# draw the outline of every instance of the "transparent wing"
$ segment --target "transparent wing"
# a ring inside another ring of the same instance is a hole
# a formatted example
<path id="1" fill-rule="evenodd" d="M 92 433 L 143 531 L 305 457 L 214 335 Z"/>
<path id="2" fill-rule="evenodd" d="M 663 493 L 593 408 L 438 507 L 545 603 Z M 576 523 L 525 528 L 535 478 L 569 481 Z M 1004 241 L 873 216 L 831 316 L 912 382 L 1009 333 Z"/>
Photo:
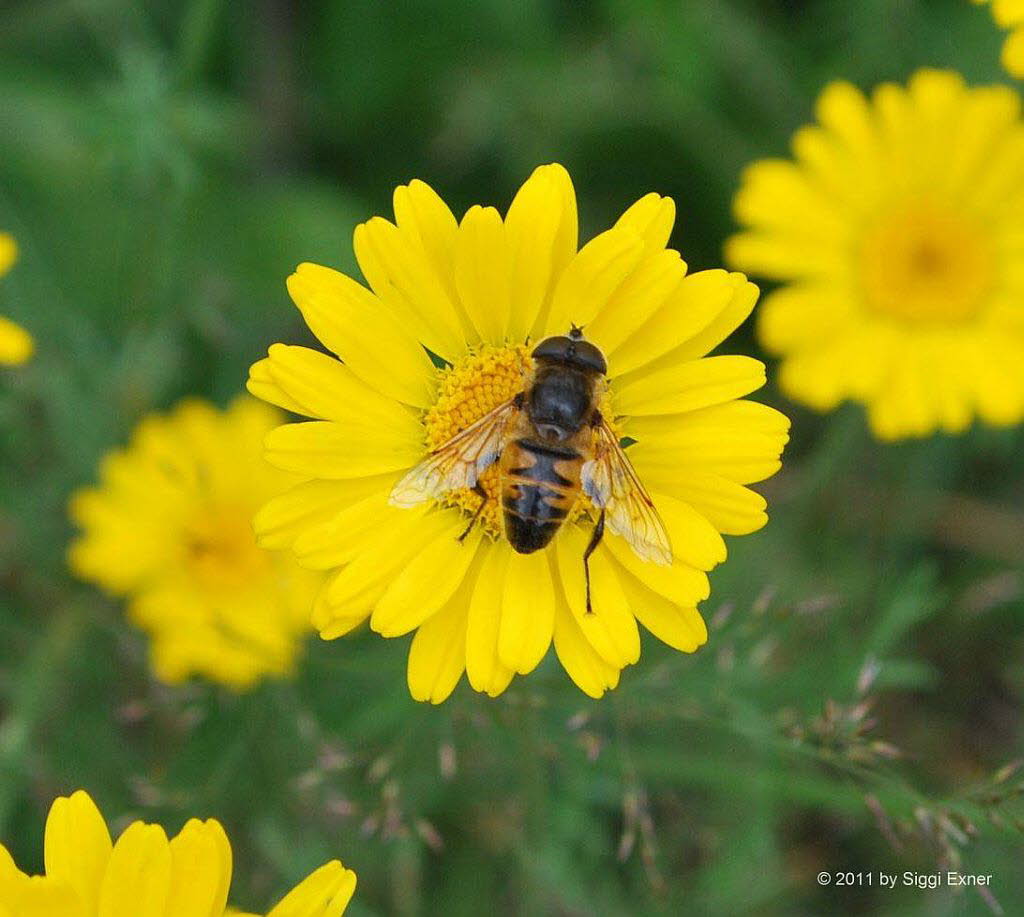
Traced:
<path id="1" fill-rule="evenodd" d="M 473 488 L 482 473 L 500 457 L 504 444 L 504 435 L 510 421 L 518 411 L 513 399 L 499 406 L 433 451 L 401 479 L 392 490 L 389 501 L 393 505 L 404 508 L 411 507 L 454 490 Z"/>
<path id="2" fill-rule="evenodd" d="M 668 534 L 653 502 L 611 428 L 603 420 L 595 430 L 594 457 L 583 464 L 581 472 L 582 488 L 596 507 L 606 510 L 606 524 L 612 532 L 626 539 L 636 554 L 643 560 L 666 566 L 672 564 L 672 551 Z"/>

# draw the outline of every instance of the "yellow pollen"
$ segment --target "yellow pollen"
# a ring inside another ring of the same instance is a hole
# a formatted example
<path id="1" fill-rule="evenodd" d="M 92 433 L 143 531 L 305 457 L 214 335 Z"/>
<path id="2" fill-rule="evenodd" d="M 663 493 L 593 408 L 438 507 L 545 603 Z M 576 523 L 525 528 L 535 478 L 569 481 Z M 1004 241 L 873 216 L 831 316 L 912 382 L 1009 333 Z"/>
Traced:
<path id="1" fill-rule="evenodd" d="M 970 319 L 982 308 L 993 281 L 993 255 L 989 238 L 981 227 L 931 200 L 922 199 L 909 202 L 876 224 L 867 234 L 862 250 L 863 281 L 868 302 L 877 313 L 914 323 L 956 323 Z"/>
<path id="2" fill-rule="evenodd" d="M 269 561 L 269 555 L 257 545 L 251 521 L 252 513 L 235 506 L 205 507 L 187 526 L 184 534 L 186 558 L 197 581 L 209 590 L 234 589 L 250 584 L 254 578 L 263 573 Z"/>
<path id="3" fill-rule="evenodd" d="M 524 345 L 500 347 L 487 346 L 479 347 L 457 364 L 441 370 L 437 401 L 425 412 L 424 420 L 426 447 L 429 452 L 436 449 L 494 409 L 508 401 L 527 387 L 533 370 L 531 347 Z M 503 531 L 501 518 L 499 468 L 496 462 L 480 476 L 479 483 L 487 494 L 487 502 L 476 522 L 492 538 L 500 537 Z M 443 505 L 459 508 L 469 519 L 480 506 L 481 497 L 470 489 L 449 492 L 441 501 Z M 568 519 L 575 520 L 592 509 L 589 501 L 582 493 Z M 601 395 L 599 405 L 605 416 L 611 418 L 609 396 L 606 389 Z"/>

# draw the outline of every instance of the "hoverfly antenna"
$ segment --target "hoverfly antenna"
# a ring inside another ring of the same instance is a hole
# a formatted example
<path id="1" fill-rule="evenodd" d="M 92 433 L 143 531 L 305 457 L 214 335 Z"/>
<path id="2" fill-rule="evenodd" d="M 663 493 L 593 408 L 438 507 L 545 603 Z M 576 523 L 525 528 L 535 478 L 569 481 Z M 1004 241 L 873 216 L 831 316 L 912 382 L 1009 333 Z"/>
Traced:
<path id="1" fill-rule="evenodd" d="M 581 339 L 583 336 L 583 326 L 578 326 L 574 323 L 572 323 L 568 336 L 573 339 Z"/>

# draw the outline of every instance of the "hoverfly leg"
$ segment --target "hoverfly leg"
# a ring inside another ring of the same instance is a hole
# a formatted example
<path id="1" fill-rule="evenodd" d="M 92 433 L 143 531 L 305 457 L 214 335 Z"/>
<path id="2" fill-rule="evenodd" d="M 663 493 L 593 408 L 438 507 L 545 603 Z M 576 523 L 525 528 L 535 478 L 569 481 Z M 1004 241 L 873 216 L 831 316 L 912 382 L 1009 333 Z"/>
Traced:
<path id="1" fill-rule="evenodd" d="M 474 527 L 487 503 L 488 499 L 488 494 L 479 481 L 471 489 L 480 496 L 481 500 L 480 504 L 474 513 L 467 527 L 457 539 L 461 544 L 466 539 Z"/>
<path id="2" fill-rule="evenodd" d="M 589 566 L 589 559 L 591 555 L 598 546 L 603 538 L 605 522 L 605 510 L 602 508 L 597 522 L 593 531 L 591 539 L 583 555 L 583 561 L 585 574 L 586 590 L 586 614 L 589 615 L 593 614 L 591 599 L 591 586 Z"/>

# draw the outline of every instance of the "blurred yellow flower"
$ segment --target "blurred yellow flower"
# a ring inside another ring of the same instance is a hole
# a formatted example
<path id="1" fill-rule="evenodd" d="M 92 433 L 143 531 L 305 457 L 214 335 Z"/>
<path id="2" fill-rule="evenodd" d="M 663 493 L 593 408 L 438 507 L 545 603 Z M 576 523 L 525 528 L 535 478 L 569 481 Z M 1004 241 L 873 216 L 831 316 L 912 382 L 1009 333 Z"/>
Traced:
<path id="1" fill-rule="evenodd" d="M 29 361 L 34 351 L 34 343 L 30 335 L 22 328 L 4 316 L 0 316 L 0 365 L 19 365 Z M 0 232 L 0 276 L 6 274 L 17 260 L 17 246 L 14 239 L 8 234 Z"/>
<path id="2" fill-rule="evenodd" d="M 1001 59 L 1004 69 L 1014 77 L 1024 78 L 1024 0 L 972 0 L 977 5 L 991 3 L 993 17 L 999 26 L 1010 31 L 1003 47 Z"/>
<path id="3" fill-rule="evenodd" d="M 251 519 L 257 507 L 298 480 L 266 464 L 261 454 L 264 435 L 283 421 L 280 413 L 245 396 L 223 411 L 201 401 L 185 401 L 167 416 L 149 416 L 139 424 L 128 447 L 107 455 L 100 467 L 100 486 L 77 491 L 70 503 L 71 518 L 83 529 L 68 551 L 71 568 L 79 577 L 96 583 L 114 595 L 130 597 L 129 617 L 151 635 L 151 663 L 158 678 L 175 684 L 195 673 L 242 690 L 264 676 L 288 674 L 309 630 L 310 607 L 322 577 L 300 567 L 288 553 L 269 553 L 257 545 Z"/>
<path id="4" fill-rule="evenodd" d="M 178 835 L 169 840 L 163 828 L 137 821 L 129 825 L 114 844 L 99 809 L 84 790 L 54 801 L 46 822 L 44 848 L 46 876 L 29 877 L 18 870 L 6 849 L 0 844 L 0 917 L 223 917 L 232 874 L 232 850 L 226 834 L 218 821 L 190 819 Z M 356 875 L 334 860 L 312 873 L 267 914 L 271 917 L 340 917 L 355 891 Z"/>
<path id="5" fill-rule="evenodd" d="M 355 254 L 371 289 L 332 269 L 304 263 L 288 281 L 289 292 L 314 334 L 342 361 L 307 348 L 277 345 L 250 371 L 250 392 L 315 421 L 282 426 L 267 438 L 268 460 L 309 480 L 269 503 L 256 519 L 265 547 L 291 547 L 309 568 L 333 571 L 314 604 L 314 624 L 326 639 L 342 636 L 369 618 L 371 628 L 389 638 L 414 632 L 407 679 L 413 698 L 441 703 L 466 671 L 472 688 L 495 696 L 538 665 L 552 644 L 565 670 L 582 690 L 595 698 L 618 683 L 620 670 L 641 655 L 637 620 L 670 646 L 691 653 L 708 637 L 696 605 L 709 594 L 706 572 L 727 556 L 721 534 L 751 533 L 765 524 L 765 500 L 745 486 L 774 474 L 789 426 L 785 417 L 764 405 L 737 399 L 763 386 L 764 366 L 739 355 L 703 358 L 749 315 L 758 292 L 742 275 L 716 270 L 689 275 L 677 252 L 665 249 L 674 220 L 674 202 L 650 193 L 577 253 L 577 208 L 572 182 L 562 166 L 538 168 L 515 196 L 504 220 L 494 208 L 473 206 L 459 223 L 435 192 L 418 180 L 394 193 L 395 223 L 376 217 L 355 230 Z M 634 440 L 627 453 L 664 519 L 675 555 L 671 567 L 644 563 L 618 535 L 608 534 L 590 561 L 595 614 L 586 614 L 582 557 L 595 521 L 582 498 L 569 508 L 569 519 L 546 549 L 518 555 L 502 537 L 496 466 L 480 474 L 487 507 L 467 539 L 458 540 L 481 496 L 464 488 L 409 510 L 388 504 L 396 480 L 434 448 L 524 389 L 530 343 L 568 330 L 585 324 L 586 337 L 608 356 L 610 386 L 600 404 L 619 436 Z"/>
<path id="6" fill-rule="evenodd" d="M 923 70 L 906 87 L 884 83 L 868 98 L 845 81 L 828 85 L 817 102 L 818 125 L 801 128 L 793 139 L 794 160 L 761 160 L 745 170 L 734 211 L 744 230 L 726 243 L 726 260 L 735 267 L 783 281 L 783 287 L 767 296 L 759 312 L 759 335 L 765 347 L 783 357 L 779 384 L 794 399 L 826 412 L 848 398 L 866 404 L 872 430 L 883 440 L 965 430 L 976 416 L 993 425 L 1017 424 L 1024 416 L 1024 130 L 1018 94 L 1005 87 L 967 88 L 958 73 Z"/>

